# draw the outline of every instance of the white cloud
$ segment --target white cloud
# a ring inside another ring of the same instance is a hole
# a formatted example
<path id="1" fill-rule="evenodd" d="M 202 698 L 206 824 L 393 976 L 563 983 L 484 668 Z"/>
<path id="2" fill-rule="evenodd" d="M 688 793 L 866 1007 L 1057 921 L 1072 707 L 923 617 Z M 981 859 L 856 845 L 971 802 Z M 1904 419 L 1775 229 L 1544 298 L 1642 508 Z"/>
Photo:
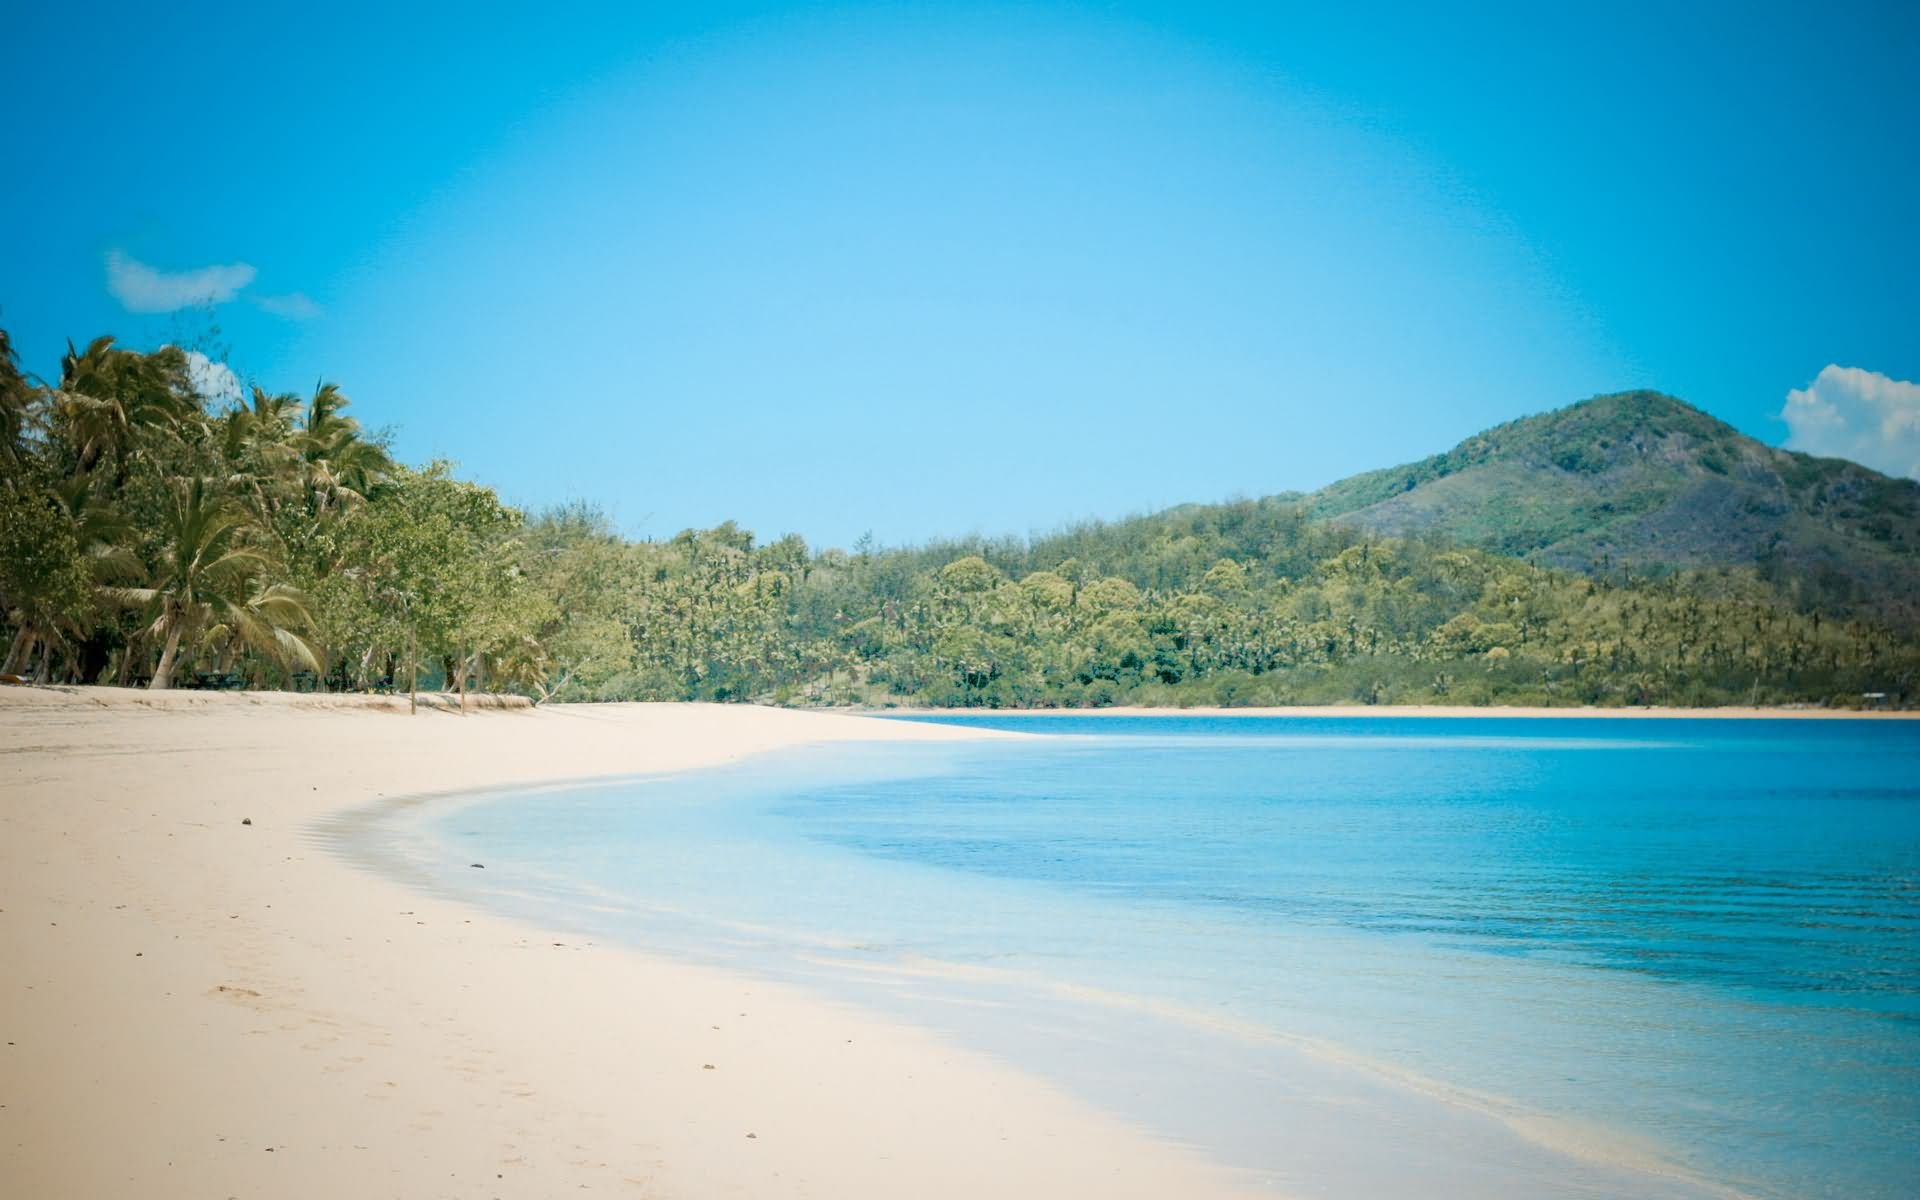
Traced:
<path id="1" fill-rule="evenodd" d="M 133 259 L 117 248 L 106 255 L 107 285 L 109 291 L 128 311 L 141 313 L 168 312 L 198 304 L 218 304 L 232 300 L 238 292 L 252 282 L 257 272 L 252 265 L 244 263 L 213 265 L 182 272 L 164 272 Z"/>
<path id="2" fill-rule="evenodd" d="M 1785 447 L 1817 455 L 1850 459 L 1889 474 L 1920 478 L 1920 385 L 1859 368 L 1827 365 L 1807 388 L 1790 390 L 1781 415 L 1790 428 Z"/>
<path id="3" fill-rule="evenodd" d="M 196 392 L 206 399 L 220 401 L 238 401 L 245 395 L 238 377 L 225 363 L 215 361 L 199 351 L 187 351 L 188 376 Z"/>
<path id="4" fill-rule="evenodd" d="M 322 314 L 322 308 L 303 292 L 293 292 L 282 295 L 260 296 L 251 298 L 257 306 L 268 313 L 290 320 L 308 320 L 316 318 Z"/>

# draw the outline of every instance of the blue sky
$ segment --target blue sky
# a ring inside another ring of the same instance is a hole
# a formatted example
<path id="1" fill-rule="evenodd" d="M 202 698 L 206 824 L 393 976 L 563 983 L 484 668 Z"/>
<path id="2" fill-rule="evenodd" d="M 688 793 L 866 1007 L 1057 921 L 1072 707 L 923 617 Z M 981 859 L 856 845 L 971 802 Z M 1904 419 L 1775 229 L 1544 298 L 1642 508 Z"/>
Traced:
<path id="1" fill-rule="evenodd" d="M 1900 473 L 1920 463 L 1920 95 L 1907 71 L 1920 49 L 1920 10 L 1911 5 L 1479 6 L 1445 15 L 1421 6 L 688 6 L 549 5 L 529 24 L 338 4 L 290 18 L 235 5 L 15 13 L 0 94 L 11 180 L 0 199 L 0 315 L 30 368 L 51 373 L 64 340 L 110 331 L 141 347 L 194 336 L 210 310 L 168 306 L 208 292 L 235 371 L 276 391 L 336 380 L 409 459 L 447 456 L 518 504 L 597 499 L 632 533 L 654 537 L 732 517 L 768 536 L 798 530 L 817 544 L 1043 530 L 1072 519 L 1297 488 L 1427 455 L 1486 425 L 1605 391 L 1647 386 L 1679 394 L 1762 439 L 1851 455 Z"/>

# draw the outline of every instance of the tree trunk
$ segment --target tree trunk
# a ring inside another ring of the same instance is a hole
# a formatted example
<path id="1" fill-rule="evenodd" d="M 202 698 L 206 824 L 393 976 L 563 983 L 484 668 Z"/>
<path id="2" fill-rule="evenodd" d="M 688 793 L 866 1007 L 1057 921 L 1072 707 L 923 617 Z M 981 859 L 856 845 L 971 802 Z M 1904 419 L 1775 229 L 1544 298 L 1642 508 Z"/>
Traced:
<path id="1" fill-rule="evenodd" d="M 171 677 L 182 632 L 182 624 L 176 620 L 171 627 L 157 668 L 149 686 L 149 690 L 162 690 L 171 688 Z"/>
<path id="2" fill-rule="evenodd" d="M 10 645 L 4 664 L 0 664 L 0 673 L 9 674 L 21 674 L 31 648 L 33 639 L 31 624 L 23 624 Z"/>
<path id="3" fill-rule="evenodd" d="M 418 667 L 417 644 L 414 632 L 410 628 L 409 633 L 410 687 L 410 715 L 417 715 L 417 683 Z"/>
<path id="4" fill-rule="evenodd" d="M 458 690 L 461 714 L 466 716 L 467 708 L 467 692 L 466 685 L 468 660 L 462 658 L 458 663 Z"/>

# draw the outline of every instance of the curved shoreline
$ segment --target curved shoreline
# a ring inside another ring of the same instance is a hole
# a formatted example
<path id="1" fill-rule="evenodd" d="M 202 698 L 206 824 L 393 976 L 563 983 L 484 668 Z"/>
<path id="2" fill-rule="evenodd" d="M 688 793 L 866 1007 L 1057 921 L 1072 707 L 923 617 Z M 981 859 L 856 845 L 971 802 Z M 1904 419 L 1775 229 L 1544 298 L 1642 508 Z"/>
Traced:
<path id="1" fill-rule="evenodd" d="M 982 732 L 743 706 L 589 706 L 402 718 L 353 696 L 156 695 L 105 689 L 0 689 L 0 1024 L 0 1191 L 18 1195 L 545 1196 L 587 1188 L 654 1195 L 1243 1195 L 1247 1181 L 984 1056 L 782 985 L 559 936 L 389 883 L 315 852 L 304 833 L 313 822 L 383 797 L 695 768 L 803 742 L 978 738 Z"/>
<path id="2" fill-rule="evenodd" d="M 1015 969 L 911 955 L 898 961 L 871 960 L 860 942 L 817 942 L 797 930 L 703 911 L 689 918 L 722 929 L 717 940 L 642 933 L 672 894 L 615 894 L 543 870 L 496 890 L 493 878 L 419 864 L 464 860 L 445 821 L 468 802 L 510 802 L 547 792 L 616 789 L 622 780 L 600 779 L 527 788 L 505 788 L 384 802 L 353 828 L 328 830 L 323 836 L 349 861 L 480 909 L 768 980 L 853 1005 L 882 1022 L 901 1020 L 1053 1080 L 1100 1106 L 1256 1177 L 1310 1180 L 1312 1194 L 1367 1196 L 1417 1194 L 1336 1162 L 1364 1163 L 1369 1145 L 1390 1128 L 1402 1154 L 1482 1170 L 1499 1163 L 1519 1177 L 1556 1179 L 1573 1195 L 1627 1188 L 1635 1194 L 1752 1200 L 1741 1188 L 1690 1169 L 1645 1139 L 1418 1074 L 1341 1044 L 1221 1017 L 1193 1006 Z M 1192 1051 L 1195 1039 L 1219 1042 L 1258 1058 L 1260 1072 L 1288 1082 L 1262 1099 L 1269 1104 L 1286 1095 L 1286 1128 L 1260 1127 L 1205 1093 L 1236 1086 L 1220 1074 L 1217 1050 Z M 1080 1029 L 1130 1068 L 1122 1079 L 1085 1078 L 1071 1059 L 1031 1037 L 1031 1027 L 1050 1025 Z M 673 786 L 689 774 L 709 779 L 714 767 L 691 772 L 630 777 L 630 784 Z M 754 936 L 752 950 L 726 950 L 735 929 Z M 663 803 L 702 806 L 709 800 L 669 797 Z M 757 772 L 785 778 L 777 758 Z M 976 1019 L 951 1020 L 954 1005 L 965 1006 Z M 409 854 L 409 844 L 436 849 L 434 854 Z M 1479 1195 L 1536 1194 L 1501 1188 Z"/>

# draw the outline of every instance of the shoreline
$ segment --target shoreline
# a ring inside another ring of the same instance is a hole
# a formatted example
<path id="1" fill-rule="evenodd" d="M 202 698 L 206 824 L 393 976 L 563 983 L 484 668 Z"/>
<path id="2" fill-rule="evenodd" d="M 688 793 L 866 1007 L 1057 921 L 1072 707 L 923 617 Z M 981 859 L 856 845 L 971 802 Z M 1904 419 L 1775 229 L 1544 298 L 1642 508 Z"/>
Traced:
<path id="1" fill-rule="evenodd" d="M 1272 1187 L 1274 1179 L 1312 1181 L 1308 1194 L 1336 1196 L 1517 1196 L 1543 1193 L 1510 1185 L 1516 1179 L 1554 1179 L 1570 1194 L 1636 1194 L 1673 1200 L 1750 1200 L 1746 1193 L 1696 1172 L 1648 1139 L 1527 1105 L 1495 1092 L 1449 1083 L 1326 1038 L 1222 1016 L 1201 1005 L 974 958 L 930 958 L 924 950 L 874 960 L 864 939 L 799 935 L 798 944 L 723 948 L 680 932 L 635 934 L 626 919 L 681 909 L 672 892 L 627 897 L 596 885 L 569 896 L 445 867 L 468 854 L 422 855 L 408 851 L 450 837 L 451 814 L 474 792 L 430 797 L 417 813 L 408 799 L 373 807 L 364 826 L 329 831 L 339 853 L 389 877 L 408 877 L 479 908 L 670 956 L 793 984 L 891 1020 L 939 1030 L 944 1040 L 1039 1075 L 1158 1135 L 1205 1151 L 1216 1164 Z M 1409 1179 L 1406 1167 L 1375 1162 L 1370 1147 L 1390 1129 L 1405 1159 L 1423 1159 L 1500 1177 L 1510 1186 L 1464 1192 Z M 720 937 L 793 939 L 796 929 L 755 916 L 720 920 Z M 665 804 L 739 803 L 737 796 L 664 799 Z M 686 787 L 681 778 L 634 777 L 639 786 Z M 1277 1106 L 1291 1115 L 1279 1128 L 1259 1117 Z M 712 910 L 696 904 L 697 920 L 713 921 Z M 1114 1062 L 1125 1062 L 1125 1084 L 1111 1072 Z M 617 780 L 556 787 L 601 788 Z M 741 767 L 767 774 L 771 763 Z"/>
<path id="2" fill-rule="evenodd" d="M 1362 718 L 1688 719 L 1791 720 L 1920 720 L 1920 710 L 1862 710 L 1736 706 L 1722 707 L 1597 707 L 1394 705 L 1328 705 L 1265 707 L 1161 707 L 1115 706 L 1100 708 L 911 708 L 828 710 L 805 711 L 850 711 L 871 716 L 1063 718 L 1092 717 Z"/>
<path id="3" fill-rule="evenodd" d="M 553 933 L 359 871 L 324 850 L 315 823 L 393 798 L 695 769 L 803 743 L 992 738 L 993 732 L 740 705 L 610 705 L 406 715 L 404 700 L 335 695 L 156 693 L 90 688 L 0 688 L 0 1040 L 0 1191 L 15 1195 L 124 1196 L 549 1195 L 583 1189 L 659 1195 L 977 1196 L 986 1193 L 1123 1196 L 1252 1194 L 1238 1175 L 985 1055 L 958 1048 L 934 1034 L 785 985 Z"/>

